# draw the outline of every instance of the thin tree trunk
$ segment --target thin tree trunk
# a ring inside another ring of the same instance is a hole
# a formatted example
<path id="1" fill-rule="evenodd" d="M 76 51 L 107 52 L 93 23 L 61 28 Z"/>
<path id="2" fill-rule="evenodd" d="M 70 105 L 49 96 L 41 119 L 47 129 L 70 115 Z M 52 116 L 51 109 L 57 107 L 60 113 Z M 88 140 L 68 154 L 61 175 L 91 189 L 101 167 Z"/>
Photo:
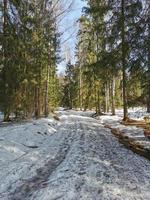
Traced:
<path id="1" fill-rule="evenodd" d="M 147 112 L 150 113 L 150 88 L 150 84 L 148 89 L 149 89 L 148 91 L 149 93 L 148 95 L 147 106 Z"/>
<path id="2" fill-rule="evenodd" d="M 148 38 L 148 78 L 147 83 L 148 81 L 147 95 L 147 112 L 150 113 L 150 17 L 148 17 L 148 35 L 149 33 Z"/>
<path id="3" fill-rule="evenodd" d="M 37 86 L 35 86 L 35 117 L 38 118 L 38 107 L 37 94 Z"/>
<path id="4" fill-rule="evenodd" d="M 121 26 L 122 24 L 121 32 L 122 48 L 122 63 L 123 79 L 123 104 L 124 116 L 123 120 L 127 120 L 128 111 L 127 108 L 127 98 L 126 83 L 126 68 L 125 53 L 125 0 L 122 0 L 121 3 L 121 7 L 122 19 Z"/>
<path id="5" fill-rule="evenodd" d="M 41 107 L 40 94 L 40 86 L 38 86 L 38 119 L 40 117 L 41 113 Z"/>
<path id="6" fill-rule="evenodd" d="M 107 87 L 105 83 L 105 111 L 104 112 L 106 113 L 108 108 L 107 101 Z"/>
<path id="7" fill-rule="evenodd" d="M 82 97 L 82 72 L 81 67 L 80 65 L 79 79 L 79 99 L 80 109 L 81 111 L 83 106 Z"/>
<path id="8" fill-rule="evenodd" d="M 6 26 L 8 26 L 7 21 L 7 14 L 8 4 L 8 0 L 4 0 L 3 3 L 4 8 L 3 9 L 4 18 L 3 25 L 3 33 L 4 37 L 3 52 L 4 62 L 3 73 L 4 89 L 4 98 L 6 98 L 7 94 L 6 78 L 6 73 L 7 63 L 6 58 L 7 60 L 7 37 L 8 33 L 7 31 L 8 27 Z M 7 102 L 4 102 L 4 121 L 9 121 L 10 119 L 10 112 L 9 105 L 7 105 Z"/>
<path id="9" fill-rule="evenodd" d="M 98 94 L 96 95 L 98 95 L 97 102 L 97 114 L 100 115 L 101 113 L 101 108 L 100 95 L 100 90 L 98 90 Z"/>
<path id="10" fill-rule="evenodd" d="M 115 78 L 113 75 L 111 87 L 112 101 L 112 115 L 115 115 Z"/>
<path id="11" fill-rule="evenodd" d="M 107 112 L 109 112 L 110 102 L 110 82 L 107 82 L 107 106 L 108 104 L 107 108 Z"/>
<path id="12" fill-rule="evenodd" d="M 39 96 L 40 98 L 39 91 L 39 87 L 37 84 L 35 87 L 35 116 L 37 120 L 40 116 L 40 101 Z"/>
<path id="13" fill-rule="evenodd" d="M 46 88 L 45 95 L 45 108 L 44 109 L 45 117 L 48 117 L 49 111 L 49 107 L 48 102 L 49 104 L 48 100 L 49 94 L 48 90 L 49 80 L 49 66 L 47 66 L 47 75 L 46 86 L 45 90 Z"/>
<path id="14" fill-rule="evenodd" d="M 109 87 L 107 86 L 109 86 L 108 83 L 109 82 L 106 82 L 105 87 L 105 112 L 109 112 Z"/>

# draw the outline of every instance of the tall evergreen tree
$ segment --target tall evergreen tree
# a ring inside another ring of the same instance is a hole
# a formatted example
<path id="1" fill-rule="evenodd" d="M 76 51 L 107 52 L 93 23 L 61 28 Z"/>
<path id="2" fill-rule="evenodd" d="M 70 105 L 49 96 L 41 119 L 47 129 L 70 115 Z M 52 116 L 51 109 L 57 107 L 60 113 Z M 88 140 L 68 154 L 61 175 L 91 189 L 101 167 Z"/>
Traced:
<path id="1" fill-rule="evenodd" d="M 9 120 L 10 113 L 15 113 L 17 117 L 21 112 L 25 117 L 34 116 L 37 118 L 44 114 L 47 116 L 49 112 L 49 105 L 52 105 L 50 96 L 56 96 L 56 91 L 50 94 L 52 85 L 53 83 L 49 80 L 57 81 L 56 72 L 56 64 L 59 59 L 58 57 L 59 41 L 59 35 L 57 31 L 55 14 L 53 8 L 53 4 L 51 0 L 46 1 L 42 0 L 34 1 L 29 1 L 3 0 L 3 4 L 1 4 L 1 9 L 3 24 L 2 23 L 1 33 L 2 49 L 1 51 L 2 59 L 0 75 L 0 92 L 1 96 L 0 103 L 0 107 L 4 114 L 4 119 Z M 52 103 L 56 105 L 56 102 Z M 57 101 L 56 97 L 55 101 Z"/>

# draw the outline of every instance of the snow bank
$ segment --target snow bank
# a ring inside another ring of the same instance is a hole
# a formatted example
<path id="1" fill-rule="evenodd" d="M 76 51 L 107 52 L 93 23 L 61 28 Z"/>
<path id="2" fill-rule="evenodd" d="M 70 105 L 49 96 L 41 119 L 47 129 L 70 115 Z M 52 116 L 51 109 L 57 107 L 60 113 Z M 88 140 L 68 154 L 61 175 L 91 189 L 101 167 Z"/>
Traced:
<path id="1" fill-rule="evenodd" d="M 36 170 L 41 167 L 46 160 L 52 158 L 56 153 L 54 150 L 55 149 L 52 138 L 54 139 L 53 135 L 56 133 L 56 126 L 58 126 L 58 122 L 57 122 L 52 119 L 42 119 L 28 123 L 13 125 L 9 125 L 5 127 L 0 127 L 0 186 L 0 199 L 5 199 L 5 193 L 12 192 L 21 184 L 24 179 L 31 178 L 36 174 Z M 54 148 L 53 151 L 52 152 L 52 148 Z"/>

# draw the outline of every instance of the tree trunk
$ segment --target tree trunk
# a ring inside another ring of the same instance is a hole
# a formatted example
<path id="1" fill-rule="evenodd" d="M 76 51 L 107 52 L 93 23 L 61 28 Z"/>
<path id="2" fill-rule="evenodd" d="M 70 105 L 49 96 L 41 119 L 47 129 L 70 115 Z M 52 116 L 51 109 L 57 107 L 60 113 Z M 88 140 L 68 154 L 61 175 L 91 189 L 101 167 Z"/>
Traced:
<path id="1" fill-rule="evenodd" d="M 111 97 L 112 101 L 112 115 L 115 115 L 115 77 L 113 76 L 111 84 L 111 93 L 112 99 Z"/>
<path id="2" fill-rule="evenodd" d="M 79 77 L 79 99 L 80 109 L 81 111 L 83 106 L 82 97 L 82 74 L 81 65 L 80 67 L 80 71 L 79 74 L 80 72 Z"/>
<path id="3" fill-rule="evenodd" d="M 122 25 L 121 32 L 122 48 L 122 64 L 123 80 L 123 105 L 124 115 L 123 120 L 127 120 L 128 115 L 127 104 L 127 98 L 126 83 L 126 66 L 125 51 L 125 0 L 122 0 L 121 3 L 121 10 L 122 18 L 121 27 Z"/>
<path id="4" fill-rule="evenodd" d="M 147 112 L 150 113 L 150 84 L 149 86 L 149 91 L 147 103 Z"/>
<path id="5" fill-rule="evenodd" d="M 105 84 L 105 111 L 104 112 L 106 113 L 108 108 L 107 101 L 107 89 Z"/>
<path id="6" fill-rule="evenodd" d="M 110 104 L 110 84 L 111 83 L 107 82 L 107 106 L 108 104 L 107 108 L 107 112 L 109 112 Z"/>
<path id="7" fill-rule="evenodd" d="M 101 115 L 102 111 L 101 113 L 101 108 L 100 95 L 100 90 L 98 90 L 98 94 L 96 95 L 98 95 L 97 102 L 97 114 L 100 115 Z"/>
<path id="8" fill-rule="evenodd" d="M 7 85 L 6 79 L 7 75 L 6 77 L 7 60 L 8 55 L 7 54 L 7 41 L 8 29 L 7 25 L 8 27 L 7 20 L 7 14 L 8 4 L 8 0 L 4 0 L 3 3 L 3 13 L 4 17 L 3 21 L 4 19 L 3 24 L 3 34 L 4 38 L 3 49 L 3 56 L 4 60 L 3 73 L 4 89 L 3 87 L 4 91 L 4 109 L 3 107 L 4 111 L 4 121 L 10 121 L 10 113 L 9 106 L 11 105 L 8 105 L 6 100 L 7 94 L 7 90 L 8 86 Z"/>
<path id="9" fill-rule="evenodd" d="M 46 86 L 45 91 L 46 89 L 45 94 L 45 106 L 44 111 L 45 117 L 48 117 L 49 111 L 49 104 L 48 106 L 49 102 L 48 100 L 49 94 L 48 90 L 49 80 L 49 66 L 47 66 L 47 75 Z"/>
<path id="10" fill-rule="evenodd" d="M 40 98 L 39 91 L 39 87 L 37 86 L 35 86 L 35 116 L 37 120 L 40 116 L 40 99 L 39 96 Z"/>
<path id="11" fill-rule="evenodd" d="M 40 117 L 41 113 L 41 107 L 40 94 L 40 86 L 38 86 L 38 119 Z"/>
<path id="12" fill-rule="evenodd" d="M 147 95 L 147 112 L 150 113 L 150 17 L 148 17 L 148 35 L 149 33 L 148 38 L 148 78 L 147 83 L 148 81 Z"/>
<path id="13" fill-rule="evenodd" d="M 105 113 L 108 112 L 109 112 L 109 86 L 108 82 L 106 82 L 105 87 Z"/>

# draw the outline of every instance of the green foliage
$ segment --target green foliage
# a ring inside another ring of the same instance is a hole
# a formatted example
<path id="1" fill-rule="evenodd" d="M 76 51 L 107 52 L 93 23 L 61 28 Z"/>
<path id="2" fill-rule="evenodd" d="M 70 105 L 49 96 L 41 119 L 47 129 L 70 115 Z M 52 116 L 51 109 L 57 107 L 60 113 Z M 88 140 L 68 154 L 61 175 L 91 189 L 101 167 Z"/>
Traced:
<path id="1" fill-rule="evenodd" d="M 68 62 L 68 63 L 66 67 L 65 75 L 64 79 L 63 94 L 64 94 L 62 98 L 62 105 L 67 108 L 71 109 L 76 107 L 76 105 L 75 100 L 76 102 L 77 89 L 76 74 L 76 70 L 75 66 L 70 63 L 72 62 Z"/>
<path id="2" fill-rule="evenodd" d="M 95 108 L 97 112 L 105 111 L 106 113 L 110 107 L 114 114 L 115 107 L 120 107 L 124 106 L 124 116 L 127 117 L 127 106 L 133 106 L 146 105 L 147 102 L 150 102 L 150 84 L 149 78 L 150 60 L 150 39 L 149 34 L 150 25 L 149 14 L 150 5 L 148 1 L 136 0 L 131 1 L 127 0 L 108 1 L 102 0 L 86 0 L 88 6 L 83 9 L 84 13 L 83 15 L 79 20 L 79 25 L 80 29 L 78 33 L 78 43 L 76 47 L 76 55 L 77 59 L 76 68 L 76 87 L 77 87 L 75 100 L 77 107 L 88 109 Z M 150 103 L 147 103 L 149 107 Z"/>
<path id="3" fill-rule="evenodd" d="M 2 110 L 6 116 L 5 119 L 8 120 L 10 113 L 16 113 L 19 109 L 26 117 L 33 116 L 39 117 L 48 111 L 48 106 L 56 106 L 58 99 L 54 97 L 57 96 L 56 87 L 54 86 L 57 79 L 56 74 L 56 64 L 59 59 L 58 55 L 59 45 L 59 34 L 57 33 L 56 24 L 53 7 L 50 1 L 39 0 L 38 4 L 34 1 L 12 0 L 14 1 L 7 0 L 3 0 L 0 6 L 2 8 L 0 12 L 2 17 L 0 32 L 2 44 L 1 53 L 2 62 L 0 64 L 1 68 L 0 73 L 0 110 Z"/>

